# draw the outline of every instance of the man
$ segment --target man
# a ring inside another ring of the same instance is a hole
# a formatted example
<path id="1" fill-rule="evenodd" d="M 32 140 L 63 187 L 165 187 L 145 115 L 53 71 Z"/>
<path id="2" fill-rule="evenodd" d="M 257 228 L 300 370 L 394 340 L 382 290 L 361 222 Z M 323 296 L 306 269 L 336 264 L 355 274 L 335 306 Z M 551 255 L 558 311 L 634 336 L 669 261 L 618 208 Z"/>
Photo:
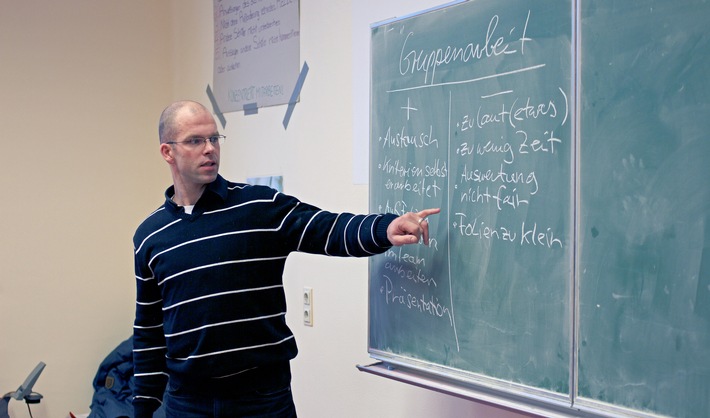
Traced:
<path id="1" fill-rule="evenodd" d="M 294 251 L 335 256 L 368 256 L 384 252 L 393 245 L 428 243 L 428 224 L 424 219 L 440 210 L 430 209 L 397 217 L 391 214 L 360 215 L 329 213 L 269 188 L 228 182 L 219 175 L 220 145 L 224 141 L 210 112 L 199 103 L 181 100 L 164 109 L 159 125 L 160 151 L 172 174 L 173 184 L 165 193 L 165 203 L 140 224 L 134 236 L 137 294 L 134 330 L 134 409 L 136 418 L 150 417 L 163 401 L 166 417 L 216 417 L 223 416 L 296 417 L 295 408 L 290 389 L 291 376 L 289 362 L 298 353 L 294 337 L 285 321 L 286 304 L 282 276 L 287 256 Z"/>

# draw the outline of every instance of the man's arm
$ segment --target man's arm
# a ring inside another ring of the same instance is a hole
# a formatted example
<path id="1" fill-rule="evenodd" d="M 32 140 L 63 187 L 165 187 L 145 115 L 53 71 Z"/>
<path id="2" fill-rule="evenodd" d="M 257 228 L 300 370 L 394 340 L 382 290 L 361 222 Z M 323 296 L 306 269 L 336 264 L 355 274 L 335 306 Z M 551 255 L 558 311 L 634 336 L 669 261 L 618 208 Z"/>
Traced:
<path id="1" fill-rule="evenodd" d="M 278 193 L 274 201 L 274 213 L 284 214 L 284 220 L 276 219 L 283 226 L 279 230 L 283 233 L 288 246 L 297 251 L 335 256 L 347 256 L 364 257 L 382 253 L 392 246 L 418 243 L 421 238 L 427 246 L 429 242 L 428 222 L 424 219 L 433 214 L 439 213 L 440 209 L 426 209 L 415 213 L 411 212 L 398 217 L 391 213 L 383 214 L 355 215 L 350 213 L 335 213 L 322 210 L 314 206 L 301 202 L 294 197 Z"/>
<path id="2" fill-rule="evenodd" d="M 150 273 L 149 269 L 141 268 L 142 263 L 136 254 L 136 281 L 137 285 L 136 310 L 133 344 L 134 382 L 133 405 L 136 418 L 152 417 L 154 411 L 160 406 L 167 381 L 165 358 L 166 349 L 163 329 L 162 308 L 162 299 L 155 279 Z"/>

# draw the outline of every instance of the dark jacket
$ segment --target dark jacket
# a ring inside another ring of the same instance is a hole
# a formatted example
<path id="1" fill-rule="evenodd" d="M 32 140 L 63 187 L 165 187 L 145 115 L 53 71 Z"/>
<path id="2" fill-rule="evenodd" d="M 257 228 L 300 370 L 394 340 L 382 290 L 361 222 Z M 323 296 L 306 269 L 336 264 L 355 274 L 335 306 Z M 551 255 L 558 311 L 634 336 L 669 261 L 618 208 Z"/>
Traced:
<path id="1" fill-rule="evenodd" d="M 133 418 L 132 394 L 134 385 L 132 352 L 133 348 L 133 339 L 130 337 L 121 343 L 111 352 L 107 356 L 100 365 L 93 382 L 93 386 L 95 391 L 90 408 L 89 418 L 119 418 L 124 417 Z M 154 418 L 165 417 L 162 407 L 154 414 Z"/>

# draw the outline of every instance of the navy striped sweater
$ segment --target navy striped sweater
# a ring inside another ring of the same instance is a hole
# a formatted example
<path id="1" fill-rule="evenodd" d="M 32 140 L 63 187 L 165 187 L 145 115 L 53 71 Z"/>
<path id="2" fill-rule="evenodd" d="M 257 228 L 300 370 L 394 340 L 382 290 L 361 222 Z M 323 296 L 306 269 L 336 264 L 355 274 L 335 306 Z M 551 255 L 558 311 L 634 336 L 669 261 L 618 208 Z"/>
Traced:
<path id="1" fill-rule="evenodd" d="M 325 255 L 362 257 L 384 252 L 391 246 L 385 232 L 395 215 L 368 215 L 338 214 L 324 211 L 267 187 L 231 183 L 219 176 L 205 191 L 189 215 L 171 201 L 173 186 L 166 191 L 166 202 L 139 226 L 134 236 L 135 268 L 137 287 L 136 312 L 134 327 L 134 406 L 136 417 L 149 416 L 159 405 L 169 376 L 179 379 L 209 379 L 232 375 L 256 367 L 294 358 L 298 350 L 293 335 L 285 321 L 286 304 L 282 276 L 287 256 L 294 251 Z"/>

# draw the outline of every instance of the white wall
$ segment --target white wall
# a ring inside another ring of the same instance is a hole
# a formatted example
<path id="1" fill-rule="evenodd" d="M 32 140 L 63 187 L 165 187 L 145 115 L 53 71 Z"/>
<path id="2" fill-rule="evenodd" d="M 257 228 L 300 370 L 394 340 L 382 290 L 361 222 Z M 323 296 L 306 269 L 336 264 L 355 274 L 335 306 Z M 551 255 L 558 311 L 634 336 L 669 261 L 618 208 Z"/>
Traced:
<path id="1" fill-rule="evenodd" d="M 92 393 L 91 381 L 103 357 L 132 331 L 134 290 L 131 237 L 137 224 L 158 205 L 169 182 L 168 170 L 158 154 L 156 126 L 159 113 L 170 100 L 189 98 L 208 103 L 205 91 L 212 78 L 212 2 L 208 0 L 40 1 L 31 2 L 0 0 L 0 58 L 3 66 L 0 87 L 0 141 L 3 146 L 0 185 L 4 196 L 0 219 L 0 312 L 4 331 L 0 338 L 0 392 L 13 391 L 40 359 L 48 364 L 35 389 L 46 397 L 32 410 L 35 418 L 64 417 L 69 412 L 87 412 Z M 351 1 L 301 0 L 301 59 L 311 67 L 287 130 L 281 126 L 286 106 L 260 108 L 258 114 L 227 113 L 227 143 L 223 149 L 223 176 L 238 182 L 257 175 L 284 175 L 284 191 L 329 210 L 367 212 L 367 186 L 353 184 L 353 134 L 369 122 L 357 113 L 362 104 L 357 91 L 367 91 L 369 66 L 361 59 L 363 36 L 367 37 L 369 23 L 428 7 L 427 2 L 356 0 Z M 288 319 L 302 351 L 294 362 L 294 392 L 300 417 L 514 417 L 518 414 L 432 392 L 359 372 L 354 365 L 373 362 L 367 355 L 367 260 L 335 259 L 297 254 L 290 258 L 285 279 L 290 311 Z M 300 312 L 302 287 L 314 287 L 314 328 L 302 326 Z M 26 405 L 13 400 L 10 416 L 27 417 Z"/>

